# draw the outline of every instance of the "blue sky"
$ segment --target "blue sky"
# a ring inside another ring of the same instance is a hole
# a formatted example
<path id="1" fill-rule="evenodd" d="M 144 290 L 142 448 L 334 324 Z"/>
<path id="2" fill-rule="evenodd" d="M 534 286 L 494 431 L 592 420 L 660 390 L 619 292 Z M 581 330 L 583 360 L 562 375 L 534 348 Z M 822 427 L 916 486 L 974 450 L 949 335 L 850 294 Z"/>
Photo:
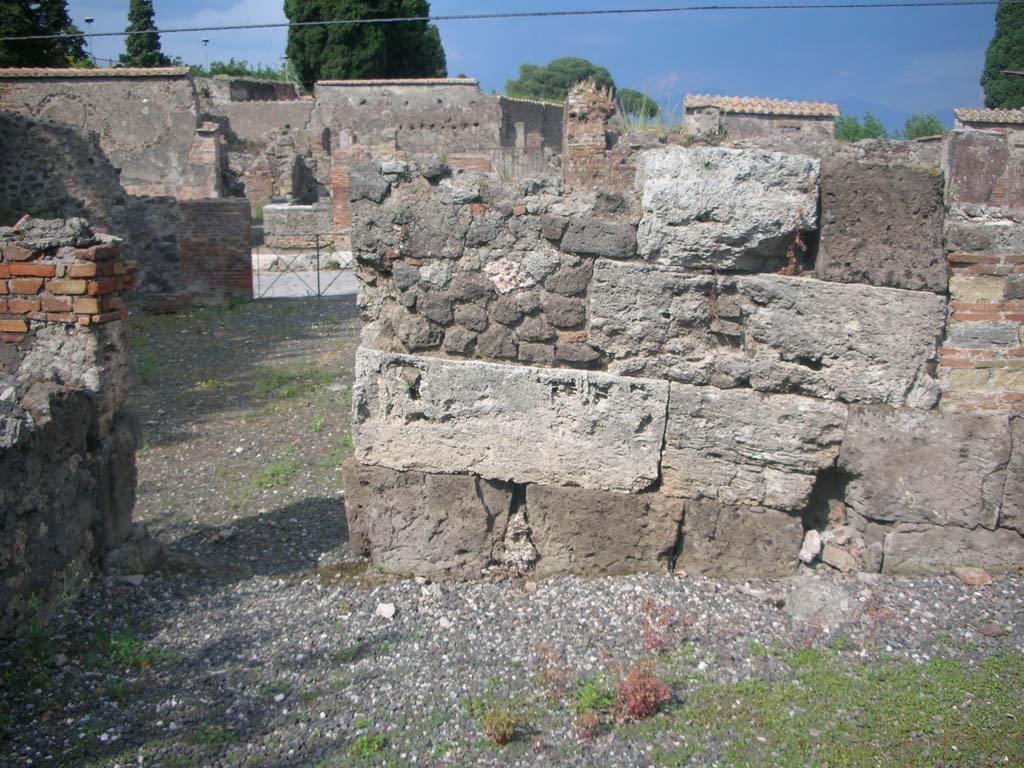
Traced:
<path id="1" fill-rule="evenodd" d="M 994 30 L 995 6 L 920 9 L 720 11 L 652 15 L 440 22 L 450 75 L 463 74 L 478 78 L 485 91 L 501 91 L 523 62 L 541 64 L 560 56 L 582 56 L 609 69 L 618 85 L 646 91 L 670 112 L 686 92 L 815 100 L 837 102 L 845 114 L 861 115 L 869 109 L 892 129 L 899 128 L 908 114 L 934 112 L 951 124 L 953 107 L 980 107 L 984 98 L 978 83 L 986 48 Z M 202 37 L 209 37 L 208 60 L 236 58 L 279 67 L 287 39 L 285 30 L 163 34 L 163 51 L 191 63 L 203 63 Z M 209 0 L 200 4 L 183 0 L 155 0 L 156 21 L 160 29 L 285 21 L 282 0 Z M 432 0 L 434 14 L 569 9 L 647 7 L 687 4 L 683 1 L 635 0 Z M 93 17 L 93 32 L 120 31 L 126 26 L 128 0 L 69 0 L 71 19 L 86 31 L 85 17 Z M 115 59 L 123 49 L 123 38 L 94 38 L 95 56 Z M 766 0 L 733 0 L 734 4 L 765 4 Z"/>

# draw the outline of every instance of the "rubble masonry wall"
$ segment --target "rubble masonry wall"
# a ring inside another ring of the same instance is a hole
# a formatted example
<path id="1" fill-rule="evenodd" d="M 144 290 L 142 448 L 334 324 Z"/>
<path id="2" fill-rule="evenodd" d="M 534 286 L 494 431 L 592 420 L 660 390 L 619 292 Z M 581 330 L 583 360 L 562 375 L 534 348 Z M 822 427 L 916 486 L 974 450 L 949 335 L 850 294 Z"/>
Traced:
<path id="1" fill-rule="evenodd" d="M 1024 563 L 1024 383 L 1017 378 L 1023 337 L 1016 290 L 1023 270 L 1013 182 L 992 206 L 968 203 L 959 178 L 974 143 L 1000 140 L 954 132 L 944 149 L 949 183 L 937 163 L 915 161 L 909 152 L 852 148 L 824 158 L 752 148 L 607 143 L 607 113 L 582 99 L 587 110 L 567 111 L 565 179 L 525 180 L 425 163 L 367 161 L 352 168 L 349 188 L 364 327 L 354 390 L 355 458 L 346 466 L 346 504 L 353 547 L 390 572 L 473 577 L 491 567 L 594 574 L 678 568 L 715 576 L 774 576 L 793 572 L 806 530 L 822 532 L 821 567 L 901 573 L 942 572 L 961 564 L 1004 570 Z M 965 394 L 962 370 L 978 385 Z"/>

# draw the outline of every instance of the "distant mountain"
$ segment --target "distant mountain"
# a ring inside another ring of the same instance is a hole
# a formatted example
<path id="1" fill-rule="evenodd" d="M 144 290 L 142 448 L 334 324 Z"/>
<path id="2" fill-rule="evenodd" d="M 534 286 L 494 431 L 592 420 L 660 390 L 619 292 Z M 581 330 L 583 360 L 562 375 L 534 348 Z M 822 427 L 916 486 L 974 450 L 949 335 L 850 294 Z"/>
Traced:
<path id="1" fill-rule="evenodd" d="M 857 98 L 839 98 L 837 102 L 843 115 L 851 115 L 863 120 L 865 113 L 869 112 L 881 121 L 890 134 L 903 130 L 906 121 L 912 113 L 888 108 L 882 105 L 870 102 Z M 923 114 L 935 113 L 938 117 L 947 127 L 952 128 L 954 123 L 953 109 L 939 109 L 923 110 Z"/>

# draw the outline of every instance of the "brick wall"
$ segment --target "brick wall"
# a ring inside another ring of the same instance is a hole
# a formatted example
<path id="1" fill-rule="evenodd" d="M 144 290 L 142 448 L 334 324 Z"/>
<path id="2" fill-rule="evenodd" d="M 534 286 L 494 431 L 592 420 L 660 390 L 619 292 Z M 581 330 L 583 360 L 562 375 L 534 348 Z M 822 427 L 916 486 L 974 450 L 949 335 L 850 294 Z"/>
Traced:
<path id="1" fill-rule="evenodd" d="M 35 621 L 45 622 L 52 604 L 61 591 L 80 584 L 99 569 L 115 570 L 145 546 L 155 559 L 160 550 L 131 519 L 135 490 L 135 427 L 123 408 L 129 381 L 123 295 L 133 284 L 133 264 L 121 258 L 123 244 L 94 232 L 83 219 L 49 220 L 24 218 L 13 228 L 0 229 L 0 507 L 5 512 L 0 527 L 0 637 L 25 630 Z M 137 567 L 152 567 L 153 559 Z"/>
<path id="2" fill-rule="evenodd" d="M 85 326 L 119 320 L 127 315 L 122 294 L 132 288 L 137 264 L 121 260 L 121 246 L 115 243 L 106 243 L 85 248 L 68 249 L 58 256 L 12 244 L 4 246 L 0 252 L 0 337 L 5 344 L 21 344 L 35 323 L 62 323 Z"/>
<path id="3" fill-rule="evenodd" d="M 178 237 L 178 251 L 183 289 L 196 300 L 221 299 L 237 296 L 252 297 L 251 226 L 249 202 L 243 199 L 179 201 L 181 221 Z"/>
<path id="4" fill-rule="evenodd" d="M 945 391 L 943 405 L 953 410 L 974 410 L 1024 412 L 1024 255 L 950 254 L 949 259 L 952 269 L 950 284 L 951 309 L 945 342 L 941 350 L 940 365 Z"/>
<path id="5" fill-rule="evenodd" d="M 949 283 L 950 311 L 939 363 L 943 393 L 942 406 L 948 410 L 1024 413 L 1024 184 L 1021 180 L 1021 170 L 1024 166 L 1024 151 L 1018 135 L 972 130 L 951 131 L 945 143 L 943 160 L 947 175 L 947 213 L 945 238 L 951 272 Z"/>

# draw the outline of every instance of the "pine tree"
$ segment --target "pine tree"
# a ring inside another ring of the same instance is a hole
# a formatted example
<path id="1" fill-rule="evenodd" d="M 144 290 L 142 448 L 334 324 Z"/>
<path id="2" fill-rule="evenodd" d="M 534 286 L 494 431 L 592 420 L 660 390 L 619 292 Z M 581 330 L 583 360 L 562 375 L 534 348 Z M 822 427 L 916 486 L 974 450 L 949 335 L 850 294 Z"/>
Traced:
<path id="1" fill-rule="evenodd" d="M 319 79 L 337 79 L 443 77 L 447 75 L 445 56 L 437 27 L 421 20 L 395 23 L 299 27 L 289 29 L 286 53 L 302 84 L 308 89 Z M 284 10 L 290 22 L 348 19 L 423 17 L 429 15 L 429 2 L 423 0 L 285 0 Z"/>
<path id="2" fill-rule="evenodd" d="M 1024 107 L 1024 76 L 1004 73 L 1000 70 L 1015 70 L 1024 71 L 1024 4 L 1001 2 L 996 11 L 996 23 L 995 32 L 987 50 L 985 64 L 980 82 L 984 91 L 986 107 L 993 109 L 1015 109 Z"/>
<path id="3" fill-rule="evenodd" d="M 162 53 L 158 32 L 154 31 L 144 34 L 131 34 L 126 37 L 126 53 L 120 55 L 120 64 L 130 67 L 163 67 L 172 65 L 171 59 Z M 152 0 L 130 0 L 129 7 L 127 32 L 139 32 L 156 29 L 154 21 L 154 10 Z"/>
<path id="4" fill-rule="evenodd" d="M 65 0 L 0 0 L 0 36 L 15 36 L 59 34 L 79 35 L 80 31 L 70 21 Z M 84 37 L 68 37 L 4 42 L 0 43 L 0 67 L 65 67 L 86 59 Z"/>

